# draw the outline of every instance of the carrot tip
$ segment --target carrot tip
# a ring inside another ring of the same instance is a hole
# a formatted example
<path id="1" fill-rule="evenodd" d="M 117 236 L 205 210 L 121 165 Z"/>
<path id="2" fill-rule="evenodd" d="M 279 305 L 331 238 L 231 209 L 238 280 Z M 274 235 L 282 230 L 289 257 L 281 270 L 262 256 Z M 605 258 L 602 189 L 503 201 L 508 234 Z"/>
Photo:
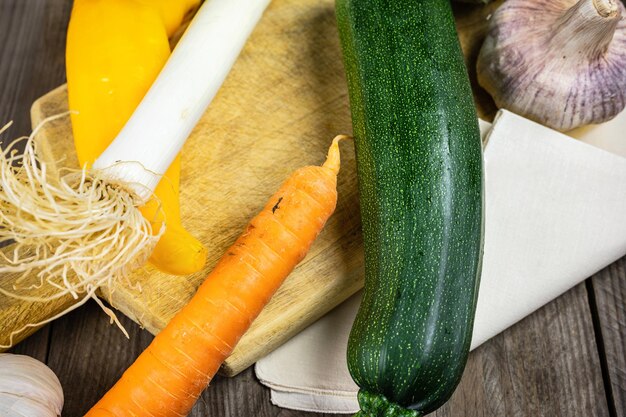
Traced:
<path id="1" fill-rule="evenodd" d="M 340 167 L 340 160 L 339 141 L 346 139 L 352 139 L 352 136 L 341 134 L 343 135 L 337 135 L 333 140 L 329 149 L 326 161 L 324 162 L 323 167 L 329 169 L 336 175 L 339 173 Z"/>

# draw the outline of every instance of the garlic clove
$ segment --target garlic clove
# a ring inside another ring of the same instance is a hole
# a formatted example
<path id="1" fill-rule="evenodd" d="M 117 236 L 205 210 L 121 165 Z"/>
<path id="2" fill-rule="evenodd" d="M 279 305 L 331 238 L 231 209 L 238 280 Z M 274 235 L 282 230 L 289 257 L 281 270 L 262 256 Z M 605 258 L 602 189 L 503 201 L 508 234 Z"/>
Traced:
<path id="1" fill-rule="evenodd" d="M 492 14 L 487 36 L 478 57 L 477 70 L 479 84 L 489 92 L 499 108 L 505 108 L 555 129 L 566 131 L 582 125 L 607 121 L 621 112 L 626 104 L 626 10 L 620 0 L 508 0 Z"/>
<path id="2" fill-rule="evenodd" d="M 0 416 L 7 417 L 56 417 L 60 416 L 60 412 L 58 413 L 52 409 L 46 404 L 41 403 L 29 398 L 11 394 L 1 394 L 0 403 Z"/>
<path id="3" fill-rule="evenodd" d="M 37 416 L 60 416 L 64 400 L 61 384 L 55 374 L 44 364 L 28 356 L 11 354 L 0 354 L 0 417 L 20 417 L 22 412 L 32 412 L 23 415 L 28 417 Z M 42 407 L 50 413 L 34 412 Z"/>

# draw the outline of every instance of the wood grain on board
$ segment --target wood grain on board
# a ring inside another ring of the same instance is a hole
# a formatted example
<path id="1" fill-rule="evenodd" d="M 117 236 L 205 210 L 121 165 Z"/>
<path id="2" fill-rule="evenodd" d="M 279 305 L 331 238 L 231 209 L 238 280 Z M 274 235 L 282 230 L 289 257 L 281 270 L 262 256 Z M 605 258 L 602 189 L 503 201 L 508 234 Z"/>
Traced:
<path id="1" fill-rule="evenodd" d="M 178 277 L 165 274 L 148 265 L 133 275 L 132 282 L 140 284 L 141 291 L 124 284 L 116 284 L 111 292 L 103 290 L 100 296 L 155 335 L 189 299 L 217 260 L 290 173 L 300 166 L 322 163 L 331 139 L 337 134 L 351 132 L 347 92 L 334 14 L 334 2 L 330 0 L 318 1 L 275 0 L 268 8 L 212 104 L 192 133 L 182 153 L 181 194 L 183 223 L 208 247 L 209 253 L 205 270 L 191 276 Z M 339 200 L 337 209 L 305 259 L 290 276 L 239 343 L 221 371 L 228 375 L 236 374 L 278 346 L 357 291 L 363 285 L 362 250 L 353 146 L 347 144 L 342 147 L 342 171 L 339 176 Z M 68 116 L 45 124 L 38 138 L 41 150 L 50 162 L 60 160 L 63 166 L 77 167 Z M 50 303 L 41 303 L 35 308 L 21 301 L 7 300 L 0 314 L 9 329 L 51 317 L 76 302 L 68 296 Z M 470 57 L 480 43 L 475 40 L 482 32 L 474 28 L 484 23 L 485 9 L 461 7 L 457 11 L 462 40 Z M 32 122 L 35 127 L 46 118 L 68 111 L 66 89 L 62 85 L 35 102 L 32 108 Z M 53 291 L 43 286 L 40 292 Z"/>
<path id="2" fill-rule="evenodd" d="M 595 298 L 595 305 L 597 309 L 599 329 L 606 366 L 607 389 L 611 391 L 609 395 L 613 403 L 616 416 L 626 416 L 626 256 L 620 260 L 597 273 L 592 280 L 592 286 Z"/>

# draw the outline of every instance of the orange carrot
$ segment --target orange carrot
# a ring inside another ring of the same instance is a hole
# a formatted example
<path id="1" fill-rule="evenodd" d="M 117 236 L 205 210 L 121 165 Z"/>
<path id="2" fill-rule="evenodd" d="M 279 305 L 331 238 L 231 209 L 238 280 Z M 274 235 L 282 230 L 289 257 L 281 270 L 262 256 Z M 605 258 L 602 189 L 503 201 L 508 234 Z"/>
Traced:
<path id="1" fill-rule="evenodd" d="M 87 417 L 146 417 L 185 416 L 248 328 L 287 276 L 304 257 L 312 243 L 335 208 L 337 199 L 336 180 L 340 165 L 338 142 L 346 136 L 337 136 L 330 147 L 327 160 L 322 166 L 308 166 L 295 171 L 272 197 L 262 211 L 250 222 L 245 231 L 227 251 L 190 301 L 155 338 L 152 342 L 101 400 L 87 413 Z"/>

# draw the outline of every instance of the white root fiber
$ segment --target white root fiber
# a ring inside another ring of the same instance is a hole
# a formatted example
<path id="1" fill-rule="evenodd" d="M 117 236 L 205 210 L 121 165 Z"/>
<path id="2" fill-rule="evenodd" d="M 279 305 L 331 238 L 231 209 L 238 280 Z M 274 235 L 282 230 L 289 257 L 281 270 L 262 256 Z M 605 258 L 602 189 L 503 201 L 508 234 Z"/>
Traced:
<path id="1" fill-rule="evenodd" d="M 138 199 L 118 183 L 108 181 L 101 172 L 82 169 L 49 170 L 45 162 L 37 154 L 37 148 L 34 138 L 44 124 L 67 113 L 44 120 L 29 136 L 17 139 L 0 151 L 0 246 L 5 246 L 0 252 L 0 294 L 33 302 L 45 302 L 71 295 L 77 302 L 55 317 L 40 323 L 31 324 L 10 334 L 10 345 L 14 335 L 28 327 L 38 326 L 72 310 L 93 297 L 115 323 L 123 329 L 112 311 L 104 306 L 95 294 L 98 288 L 107 286 L 110 292 L 114 282 L 127 279 L 131 272 L 145 263 L 164 230 L 164 224 L 156 234 L 149 220 L 145 219 L 138 208 Z M 34 295 L 33 290 L 44 286 L 51 286 L 50 296 L 43 297 Z M 24 143 L 24 151 L 19 153 L 17 145 Z M 0 129 L 1 135 L 10 124 Z"/>

